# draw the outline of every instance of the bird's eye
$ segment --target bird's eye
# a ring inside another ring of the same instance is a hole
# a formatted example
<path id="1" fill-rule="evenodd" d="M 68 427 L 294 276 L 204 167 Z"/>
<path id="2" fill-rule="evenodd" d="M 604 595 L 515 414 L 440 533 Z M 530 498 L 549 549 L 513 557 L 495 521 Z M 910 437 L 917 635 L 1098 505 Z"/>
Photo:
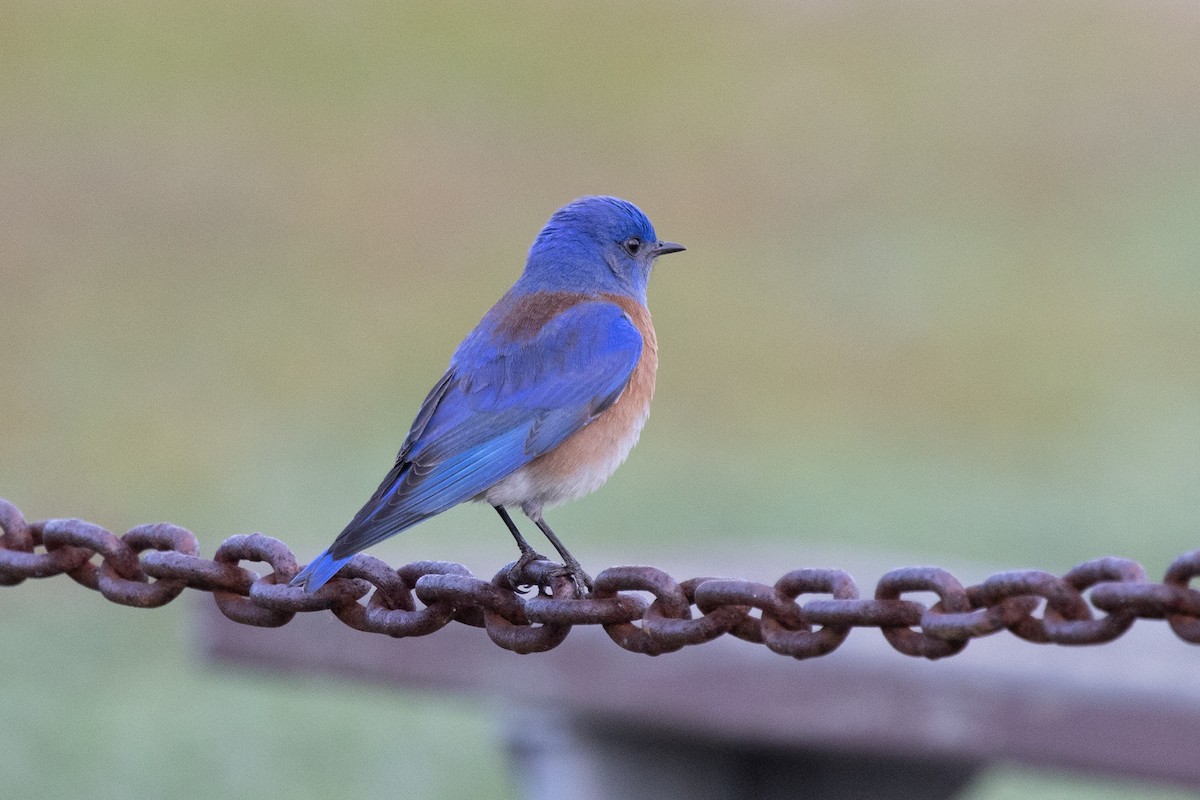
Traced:
<path id="1" fill-rule="evenodd" d="M 631 237 L 623 242 L 624 249 L 632 256 L 637 256 L 642 246 L 642 241 L 636 237 Z"/>

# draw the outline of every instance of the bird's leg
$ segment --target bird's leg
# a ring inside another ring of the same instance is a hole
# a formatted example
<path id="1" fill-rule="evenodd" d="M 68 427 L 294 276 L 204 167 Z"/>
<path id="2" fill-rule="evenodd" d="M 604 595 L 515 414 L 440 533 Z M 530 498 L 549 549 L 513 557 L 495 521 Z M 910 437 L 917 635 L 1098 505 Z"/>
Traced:
<path id="1" fill-rule="evenodd" d="M 593 580 L 583 569 L 580 563 L 565 547 L 542 517 L 540 512 L 530 513 L 526 511 L 529 517 L 543 533 L 562 557 L 565 567 L 564 573 L 572 579 L 579 591 L 580 597 L 593 588 Z"/>
<path id="2" fill-rule="evenodd" d="M 544 556 L 536 552 L 523 536 L 504 507 L 497 505 L 493 507 L 497 512 L 514 538 L 521 553 L 520 557 L 509 572 L 509 580 L 515 585 L 523 585 L 520 576 L 530 563 L 541 560 L 547 560 Z"/>

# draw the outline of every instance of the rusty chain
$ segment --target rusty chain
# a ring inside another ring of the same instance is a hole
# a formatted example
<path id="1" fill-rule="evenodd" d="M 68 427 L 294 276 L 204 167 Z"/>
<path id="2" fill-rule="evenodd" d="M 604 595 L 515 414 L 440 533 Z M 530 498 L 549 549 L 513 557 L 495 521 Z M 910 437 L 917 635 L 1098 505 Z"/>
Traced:
<path id="1" fill-rule="evenodd" d="M 1200 592 L 1188 586 L 1200 572 L 1200 549 L 1180 556 L 1170 566 L 1162 583 L 1149 583 L 1141 564 L 1109 556 L 1084 562 L 1061 577 L 1037 570 L 1005 571 L 967 588 L 948 572 L 936 567 L 900 568 L 887 573 L 877 583 L 874 599 L 861 598 L 852 576 L 838 569 L 797 569 L 770 585 L 734 579 L 700 577 L 678 582 L 662 571 L 648 566 L 615 566 L 596 575 L 594 590 L 585 597 L 547 561 L 534 562 L 519 576 L 538 591 L 529 597 L 510 582 L 507 565 L 490 582 L 474 577 L 466 567 L 452 562 L 422 561 L 394 569 L 373 556 L 356 555 L 329 584 L 312 594 L 287 584 L 301 567 L 283 542 L 258 533 L 228 537 L 210 560 L 201 557 L 195 535 L 168 522 L 138 526 L 121 536 L 78 518 L 27 522 L 16 507 L 0 498 L 0 586 L 63 573 L 115 603 L 143 608 L 163 606 L 189 587 L 212 593 L 223 615 L 239 623 L 267 627 L 286 625 L 296 613 L 327 610 L 353 629 L 399 637 L 429 635 L 453 621 L 484 628 L 496 645 L 520 653 L 542 652 L 561 644 L 573 625 L 601 625 L 617 645 L 634 652 L 657 656 L 728 634 L 798 660 L 823 655 L 839 647 L 853 627 L 878 627 L 892 647 L 904 654 L 935 659 L 960 653 L 971 639 L 1006 629 L 1031 642 L 1069 645 L 1106 643 L 1122 635 L 1139 618 L 1166 619 L 1177 637 L 1200 645 Z M 903 596 L 915 592 L 934 593 L 939 599 L 930 606 Z M 265 562 L 273 570 L 263 577 L 240 562 Z"/>

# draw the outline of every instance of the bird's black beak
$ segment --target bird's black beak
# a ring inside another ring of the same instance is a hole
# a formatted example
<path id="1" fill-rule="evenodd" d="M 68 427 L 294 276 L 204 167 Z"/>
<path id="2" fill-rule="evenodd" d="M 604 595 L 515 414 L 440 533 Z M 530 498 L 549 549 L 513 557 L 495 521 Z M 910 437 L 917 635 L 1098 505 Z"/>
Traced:
<path id="1" fill-rule="evenodd" d="M 687 249 L 682 245 L 674 242 L 658 241 L 653 248 L 655 257 L 667 254 L 684 251 Z"/>

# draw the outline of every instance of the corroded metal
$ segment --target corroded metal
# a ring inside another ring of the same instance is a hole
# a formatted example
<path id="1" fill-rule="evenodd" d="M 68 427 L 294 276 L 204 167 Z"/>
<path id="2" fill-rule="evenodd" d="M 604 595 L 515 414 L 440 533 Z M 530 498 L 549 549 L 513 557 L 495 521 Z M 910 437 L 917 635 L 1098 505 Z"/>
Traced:
<path id="1" fill-rule="evenodd" d="M 1189 585 L 1200 573 L 1200 549 L 1180 556 L 1171 564 L 1162 583 L 1152 583 L 1137 562 L 1108 556 L 1084 562 L 1061 577 L 1038 570 L 1005 571 L 969 587 L 936 566 L 895 569 L 878 580 L 873 598 L 862 598 L 852 576 L 837 569 L 797 569 L 770 585 L 727 578 L 699 577 L 679 582 L 661 570 L 646 566 L 615 566 L 596 575 L 594 591 L 583 598 L 555 563 L 539 561 L 525 566 L 514 586 L 513 565 L 504 565 L 490 581 L 477 578 L 463 565 L 450 562 L 417 562 L 395 569 L 370 556 L 357 555 L 324 587 L 313 594 L 287 585 L 301 568 L 292 552 L 280 541 L 258 533 L 229 537 L 209 560 L 201 557 L 195 535 L 168 522 L 139 526 L 120 536 L 83 520 L 62 519 L 28 522 L 14 505 L 0 498 L 0 587 L 63 573 L 119 604 L 145 608 L 162 606 L 189 588 L 212 593 L 221 613 L 239 623 L 264 627 L 284 626 L 297 613 L 329 611 L 350 628 L 397 637 L 426 636 L 453 622 L 484 628 L 496 645 L 521 654 L 557 648 L 575 625 L 601 625 L 618 647 L 655 656 L 729 635 L 800 660 L 835 651 L 854 627 L 878 627 L 892 647 L 906 655 L 935 659 L 961 652 L 970 640 L 1006 629 L 1029 642 L 1069 645 L 1100 644 L 1121 636 L 1137 619 L 1165 619 L 1181 640 L 1200 645 L 1200 593 Z M 931 592 L 939 598 L 930 606 L 904 596 Z M 241 565 L 245 562 L 266 563 L 272 570 L 264 576 Z"/>

